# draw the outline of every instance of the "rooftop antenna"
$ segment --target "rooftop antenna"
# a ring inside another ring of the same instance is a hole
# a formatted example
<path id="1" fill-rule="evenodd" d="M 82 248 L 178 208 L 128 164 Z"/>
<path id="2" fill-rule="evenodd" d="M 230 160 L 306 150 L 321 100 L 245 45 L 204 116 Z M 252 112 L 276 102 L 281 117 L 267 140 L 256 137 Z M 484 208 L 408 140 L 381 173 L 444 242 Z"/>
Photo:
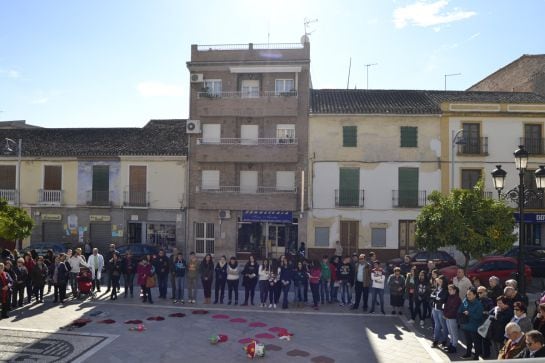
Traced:
<path id="1" fill-rule="evenodd" d="M 454 73 L 452 74 L 444 74 L 444 91 L 447 91 L 447 77 L 455 76 L 459 76 L 463 74 L 461 73 Z"/>
<path id="2" fill-rule="evenodd" d="M 309 25 L 312 23 L 318 22 L 318 19 L 309 19 L 305 17 L 304 22 L 304 34 L 301 38 L 301 44 L 305 45 L 304 44 L 309 42 L 309 35 L 313 33 L 315 31 L 308 31 Z"/>
<path id="3" fill-rule="evenodd" d="M 371 64 L 367 64 L 363 65 L 366 67 L 366 84 L 368 90 L 369 88 L 369 67 L 374 66 L 379 64 L 377 63 L 373 63 Z"/>
<path id="4" fill-rule="evenodd" d="M 348 75 L 347 84 L 346 88 L 349 89 L 350 74 L 351 72 L 351 58 L 350 56 L 349 66 Z"/>

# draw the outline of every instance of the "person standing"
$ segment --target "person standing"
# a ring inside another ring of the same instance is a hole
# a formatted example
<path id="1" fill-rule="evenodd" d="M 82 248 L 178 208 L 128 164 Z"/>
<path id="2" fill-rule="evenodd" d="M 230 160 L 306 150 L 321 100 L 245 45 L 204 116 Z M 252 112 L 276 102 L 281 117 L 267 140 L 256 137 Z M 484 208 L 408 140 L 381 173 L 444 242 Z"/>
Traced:
<path id="1" fill-rule="evenodd" d="M 227 279 L 227 265 L 226 256 L 223 255 L 217 263 L 215 267 L 215 297 L 214 304 L 218 303 L 223 304 L 224 302 L 225 291 L 225 287 Z"/>
<path id="2" fill-rule="evenodd" d="M 145 255 L 140 262 L 137 267 L 137 283 L 141 286 L 142 294 L 142 302 L 146 302 L 153 303 L 151 292 L 151 287 L 148 286 L 148 278 L 153 276 L 152 269 L 152 265 L 148 261 L 148 259 Z"/>
<path id="3" fill-rule="evenodd" d="M 17 307 L 22 307 L 24 303 L 24 291 L 26 282 L 29 275 L 28 271 L 25 266 L 23 258 L 18 258 L 16 264 L 13 268 L 16 278 L 13 283 L 12 304 L 13 309 Z"/>
<path id="4" fill-rule="evenodd" d="M 88 241 L 86 241 L 84 245 L 83 252 L 85 258 L 87 261 L 89 257 L 92 253 L 92 246 L 90 242 Z"/>
<path id="5" fill-rule="evenodd" d="M 282 305 L 282 309 L 288 309 L 288 296 L 292 279 L 293 281 L 293 272 L 292 268 L 288 264 L 287 259 L 284 259 L 280 267 L 280 277 L 279 279 L 282 286 L 283 301 Z"/>
<path id="6" fill-rule="evenodd" d="M 158 253 L 158 255 L 154 262 L 154 266 L 158 280 L 159 298 L 163 299 L 167 299 L 167 289 L 169 273 L 169 267 L 170 263 L 168 258 L 165 255 L 165 251 L 161 248 Z"/>
<path id="7" fill-rule="evenodd" d="M 293 273 L 294 291 L 294 300 L 296 303 L 296 307 L 303 307 L 303 288 L 307 280 L 308 282 L 308 272 L 304 266 L 302 261 L 298 261 L 295 269 Z"/>
<path id="8" fill-rule="evenodd" d="M 491 322 L 489 329 L 491 336 L 491 356 L 497 357 L 502 346 L 505 340 L 505 327 L 510 321 L 513 316 L 513 311 L 508 303 L 508 299 L 502 295 L 496 299 L 496 306 L 489 313 L 490 318 Z"/>
<path id="9" fill-rule="evenodd" d="M 462 300 L 466 297 L 466 293 L 473 285 L 470 279 L 465 276 L 465 272 L 463 268 L 458 268 L 457 271 L 457 275 L 453 278 L 452 283 L 459 288 L 459 295 Z"/>
<path id="10" fill-rule="evenodd" d="M 130 297 L 133 298 L 133 284 L 136 271 L 137 267 L 137 261 L 133 256 L 131 250 L 129 249 L 126 254 L 122 259 L 121 268 L 124 280 L 124 297 L 126 298 L 130 291 Z"/>
<path id="11" fill-rule="evenodd" d="M 170 279 L 172 294 L 171 298 L 173 301 L 176 300 L 176 287 L 177 289 L 176 282 L 175 268 L 174 264 L 176 263 L 178 252 L 178 250 L 175 246 L 172 250 L 172 253 L 169 258 L 169 267 Z"/>
<path id="12" fill-rule="evenodd" d="M 398 267 L 394 267 L 394 274 L 389 276 L 387 281 L 387 285 L 389 289 L 390 295 L 390 303 L 392 307 L 392 314 L 397 314 L 402 315 L 402 310 L 404 303 L 404 297 L 405 279 L 403 275 L 401 275 L 401 269 Z"/>
<path id="13" fill-rule="evenodd" d="M 213 280 L 214 274 L 214 263 L 211 254 L 207 254 L 202 261 L 199 268 L 204 292 L 204 303 L 208 305 L 211 301 L 211 288 Z"/>
<path id="14" fill-rule="evenodd" d="M 199 264 L 196 257 L 195 252 L 191 252 L 189 260 L 187 267 L 187 274 L 188 296 L 188 303 L 196 303 L 196 291 L 197 283 L 199 275 Z"/>
<path id="15" fill-rule="evenodd" d="M 417 274 L 417 270 L 416 266 L 411 266 L 410 271 L 405 276 L 405 295 L 407 298 L 409 305 L 410 320 L 407 322 L 414 323 L 415 309 L 415 288 L 418 277 Z"/>
<path id="16" fill-rule="evenodd" d="M 69 276 L 66 261 L 66 256 L 63 252 L 57 257 L 59 262 L 55 265 L 54 278 L 53 277 L 54 285 L 54 302 L 58 301 L 63 304 L 66 298 L 66 290 Z"/>
<path id="17" fill-rule="evenodd" d="M 93 290 L 100 292 L 100 283 L 102 274 L 105 264 L 104 257 L 98 252 L 98 248 L 93 248 L 92 254 L 89 257 L 88 265 L 91 271 L 93 282 Z"/>
<path id="18" fill-rule="evenodd" d="M 432 348 L 437 348 L 440 342 L 444 346 L 448 346 L 447 342 L 448 336 L 446 321 L 444 317 L 444 305 L 447 299 L 448 295 L 446 279 L 445 277 L 441 275 L 435 279 L 435 287 L 432 291 L 430 296 L 432 311 L 432 317 L 434 325 L 433 339 Z"/>
<path id="19" fill-rule="evenodd" d="M 174 298 L 175 296 L 174 303 L 180 302 L 178 303 L 184 304 L 185 277 L 186 273 L 186 262 L 183 258 L 183 253 L 177 253 L 176 259 L 174 262 L 173 269 L 175 276 L 176 282 L 175 287 Z"/>
<path id="20" fill-rule="evenodd" d="M 466 352 L 463 358 L 471 358 L 478 361 L 480 355 L 482 354 L 480 345 L 477 340 L 477 331 L 483 320 L 483 307 L 477 297 L 477 292 L 474 287 L 470 287 L 466 292 L 466 296 L 459 308 L 458 312 L 461 317 L 460 326 L 464 334 L 466 342 Z M 472 354 L 472 348 L 476 351 Z"/>
<path id="21" fill-rule="evenodd" d="M 9 294 L 12 282 L 9 276 L 5 271 L 5 267 L 3 263 L 0 263 L 0 298 L 1 310 L 0 319 L 8 318 L 9 304 L 10 306 L 9 298 Z"/>
<path id="22" fill-rule="evenodd" d="M 313 307 L 316 311 L 320 308 L 318 306 L 319 298 L 319 289 L 321 273 L 320 268 L 320 263 L 317 261 L 313 261 L 310 266 L 309 277 L 309 283 L 313 300 Z"/>
<path id="23" fill-rule="evenodd" d="M 25 284 L 27 291 L 27 303 L 30 304 L 33 293 L 33 290 L 31 274 L 33 270 L 36 263 L 29 252 L 24 253 L 24 265 L 28 272 L 28 275 Z"/>
<path id="24" fill-rule="evenodd" d="M 350 260 L 349 256 L 344 257 L 342 262 L 339 266 L 337 270 L 337 276 L 340 283 L 341 291 L 341 299 L 340 306 L 349 305 L 352 299 L 351 292 L 351 287 L 353 284 L 353 267 Z"/>
<path id="25" fill-rule="evenodd" d="M 385 279 L 384 272 L 378 260 L 373 261 L 373 268 L 371 271 L 372 289 L 371 287 L 372 297 L 371 308 L 369 313 L 374 313 L 375 306 L 377 305 L 377 296 L 380 301 L 381 314 L 385 314 L 384 307 L 384 293 Z"/>
<path id="26" fill-rule="evenodd" d="M 458 289 L 454 284 L 449 284 L 447 289 L 449 294 L 445 303 L 444 308 L 444 317 L 446 320 L 447 330 L 450 337 L 450 344 L 446 347 L 444 347 L 448 353 L 457 353 L 458 337 L 458 323 L 457 319 L 458 315 L 458 311 L 462 302 L 459 296 Z"/>
<path id="27" fill-rule="evenodd" d="M 44 262 L 44 256 L 39 256 L 35 265 L 31 273 L 32 284 L 33 288 L 33 292 L 37 302 L 39 303 L 43 303 L 43 297 L 44 289 L 46 281 L 48 275 L 48 271 L 47 267 Z"/>
<path id="28" fill-rule="evenodd" d="M 268 291 L 268 283 L 270 268 L 269 260 L 265 258 L 260 265 L 258 271 L 259 286 L 260 294 L 260 299 L 261 307 L 265 307 L 267 301 Z"/>
<path id="29" fill-rule="evenodd" d="M 321 264 L 320 268 L 321 272 L 320 283 L 320 291 L 321 303 L 322 305 L 326 303 L 331 303 L 331 297 L 329 293 L 329 286 L 331 278 L 331 266 L 328 261 L 328 256 L 324 254 Z"/>
<path id="30" fill-rule="evenodd" d="M 269 305 L 269 309 L 272 308 L 276 309 L 278 301 L 278 295 L 276 294 L 279 276 L 279 269 L 277 260 L 273 259 L 270 264 L 268 279 L 268 285 Z"/>
<path id="31" fill-rule="evenodd" d="M 121 273 L 121 261 L 118 253 L 114 253 L 110 262 L 110 272 L 111 276 L 110 276 L 112 283 L 112 289 L 111 293 L 110 300 L 117 300 L 117 293 L 119 289 Z"/>
<path id="32" fill-rule="evenodd" d="M 421 328 L 425 326 L 425 319 L 428 315 L 428 308 L 430 305 L 430 294 L 431 290 L 428 278 L 427 277 L 425 271 L 420 271 L 418 274 L 418 279 L 415 286 L 415 308 L 414 313 L 412 317 L 413 322 L 418 314 Z"/>
<path id="33" fill-rule="evenodd" d="M 105 257 L 105 266 L 106 280 L 107 286 L 106 293 L 110 292 L 111 287 L 112 283 L 111 278 L 109 261 L 111 261 L 114 253 L 119 253 L 117 252 L 115 244 L 113 244 L 113 243 L 109 245 L 109 249 Z"/>
<path id="34" fill-rule="evenodd" d="M 81 253 L 81 248 L 76 248 L 68 259 L 68 263 L 70 267 L 69 274 L 69 279 L 73 298 L 78 297 L 78 290 L 77 277 L 80 272 L 80 267 L 82 266 L 86 267 L 87 265 Z"/>
<path id="35" fill-rule="evenodd" d="M 243 306 L 247 306 L 249 298 L 250 298 L 251 305 L 254 305 L 254 298 L 256 285 L 257 285 L 259 269 L 259 265 L 257 264 L 253 255 L 250 255 L 248 261 L 244 267 L 242 272 L 243 280 L 243 285 L 245 289 L 245 297 L 244 301 Z"/>
<path id="36" fill-rule="evenodd" d="M 356 311 L 359 307 L 360 302 L 363 296 L 363 311 L 366 312 L 368 308 L 368 304 L 369 288 L 371 281 L 371 269 L 365 258 L 365 254 L 360 254 L 358 258 L 358 264 L 356 264 L 355 269 L 354 283 L 355 285 L 355 302 L 351 309 Z"/>
<path id="37" fill-rule="evenodd" d="M 234 305 L 238 305 L 238 288 L 240 273 L 237 259 L 233 255 L 230 260 L 227 266 L 227 275 L 228 297 L 228 305 L 232 304 L 232 297 L 233 293 L 235 301 Z"/>

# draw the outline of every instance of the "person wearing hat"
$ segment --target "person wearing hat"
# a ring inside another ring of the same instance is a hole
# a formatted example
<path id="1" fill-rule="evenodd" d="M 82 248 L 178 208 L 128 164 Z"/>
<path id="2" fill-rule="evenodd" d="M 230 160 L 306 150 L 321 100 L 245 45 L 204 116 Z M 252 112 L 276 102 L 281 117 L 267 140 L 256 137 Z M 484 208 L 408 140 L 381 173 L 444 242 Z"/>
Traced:
<path id="1" fill-rule="evenodd" d="M 363 312 L 367 311 L 368 307 L 369 288 L 371 284 L 371 267 L 366 260 L 366 256 L 363 253 L 358 256 L 358 262 L 354 268 L 354 272 L 355 302 L 351 309 L 356 311 L 359 307 L 360 302 L 363 296 Z"/>

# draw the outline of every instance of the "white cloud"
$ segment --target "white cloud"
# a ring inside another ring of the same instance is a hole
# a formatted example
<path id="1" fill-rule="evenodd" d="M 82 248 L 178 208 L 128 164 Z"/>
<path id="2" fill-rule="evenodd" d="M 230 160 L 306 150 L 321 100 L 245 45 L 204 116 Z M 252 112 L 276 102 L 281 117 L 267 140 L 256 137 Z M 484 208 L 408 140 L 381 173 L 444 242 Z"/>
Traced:
<path id="1" fill-rule="evenodd" d="M 434 31 L 438 31 L 438 25 L 447 24 L 469 18 L 475 16 L 477 13 L 473 11 L 466 11 L 456 8 L 450 11 L 445 9 L 450 1 L 448 0 L 439 0 L 430 2 L 421 0 L 412 4 L 402 7 L 397 8 L 394 10 L 393 19 L 396 28 L 403 28 L 409 25 L 412 25 L 422 27 L 434 27 Z"/>
<path id="2" fill-rule="evenodd" d="M 184 88 L 183 86 L 174 84 L 166 84 L 161 82 L 155 81 L 145 81 L 138 84 L 136 88 L 141 95 L 145 97 L 159 97 L 168 96 L 170 97 L 175 96 L 177 97 L 185 95 Z"/>

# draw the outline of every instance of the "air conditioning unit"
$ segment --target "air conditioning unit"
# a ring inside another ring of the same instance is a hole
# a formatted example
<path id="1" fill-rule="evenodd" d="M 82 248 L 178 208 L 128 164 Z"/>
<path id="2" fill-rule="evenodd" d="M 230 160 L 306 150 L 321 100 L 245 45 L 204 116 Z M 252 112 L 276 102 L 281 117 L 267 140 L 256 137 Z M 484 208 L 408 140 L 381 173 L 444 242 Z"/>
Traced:
<path id="1" fill-rule="evenodd" d="M 202 83 L 203 81 L 203 74 L 201 73 L 193 73 L 190 75 L 190 79 L 191 83 Z"/>
<path id="2" fill-rule="evenodd" d="M 201 133 L 201 125 L 200 120 L 187 120 L 186 125 L 186 133 L 189 134 L 197 134 Z"/>
<path id="3" fill-rule="evenodd" d="M 230 219 L 231 217 L 231 215 L 230 210 L 220 210 L 218 214 L 218 217 L 221 219 Z"/>

